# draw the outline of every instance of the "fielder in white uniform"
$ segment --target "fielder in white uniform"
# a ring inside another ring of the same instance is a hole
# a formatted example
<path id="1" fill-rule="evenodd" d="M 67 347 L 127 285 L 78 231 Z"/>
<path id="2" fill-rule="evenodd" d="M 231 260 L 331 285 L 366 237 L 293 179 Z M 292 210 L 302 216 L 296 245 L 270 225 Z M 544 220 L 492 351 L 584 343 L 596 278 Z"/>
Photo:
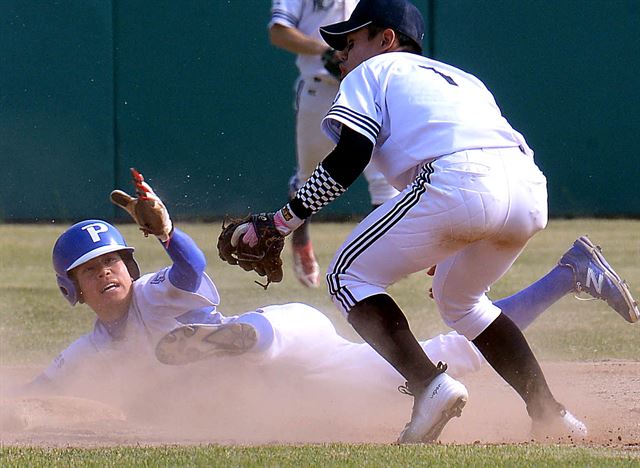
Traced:
<path id="1" fill-rule="evenodd" d="M 347 19 L 355 7 L 358 0 L 273 0 L 269 30 L 272 44 L 297 55 L 296 64 L 299 70 L 299 76 L 295 83 L 296 141 L 297 167 L 290 184 L 291 197 L 311 175 L 318 164 L 333 147 L 333 143 L 324 136 L 320 130 L 320 124 L 327 112 L 338 89 L 338 78 L 334 76 L 325 68 L 324 63 L 331 50 L 319 35 L 319 27 L 326 24 L 333 23 Z M 319 269 L 310 239 L 308 222 L 298 230 L 292 236 L 294 274 L 302 284 L 309 287 L 318 287 L 320 278 Z M 397 195 L 397 190 L 389 184 L 374 164 L 369 164 L 363 172 L 368 184 L 371 203 L 375 207 Z"/>
<path id="2" fill-rule="evenodd" d="M 133 250 L 114 226 L 102 220 L 86 220 L 71 226 L 56 241 L 52 256 L 58 284 L 63 295 L 71 304 L 86 303 L 97 316 L 93 330 L 70 345 L 23 391 L 72 393 L 77 389 L 89 389 L 78 395 L 99 398 L 100 392 L 111 402 L 128 399 L 126 394 L 138 392 L 141 400 L 150 398 L 138 388 L 142 384 L 153 391 L 155 398 L 167 391 L 164 383 L 202 375 L 204 395 L 216 395 L 212 382 L 227 381 L 237 384 L 240 374 L 248 375 L 252 386 L 262 380 L 269 389 L 285 375 L 302 388 L 307 384 L 326 399 L 309 403 L 301 391 L 301 401 L 291 405 L 291 411 L 301 411 L 310 404 L 336 408 L 335 394 L 340 394 L 341 411 L 333 412 L 334 419 L 343 415 L 346 425 L 353 422 L 351 410 L 380 425 L 390 424 L 405 408 L 404 398 L 397 391 L 404 378 L 366 343 L 353 343 L 338 335 L 332 323 L 318 310 L 301 303 L 268 306 L 237 316 L 225 317 L 217 309 L 221 297 L 206 271 L 206 260 L 203 253 L 188 235 L 173 226 L 167 213 L 165 231 L 170 234 L 159 241 L 173 262 L 171 266 L 142 276 L 133 255 Z M 620 296 L 615 273 L 586 238 L 580 238 L 550 273 L 519 293 L 496 302 L 523 330 L 552 304 L 570 291 L 579 291 L 586 275 L 597 278 L 606 295 L 602 296 L 628 320 L 633 320 L 615 300 L 632 300 L 631 296 Z M 474 345 L 459 333 L 451 332 L 419 343 L 431 359 L 447 361 L 451 375 L 460 376 L 478 369 L 485 361 Z M 235 398 L 236 405 L 252 404 Z M 363 391 L 343 391 L 361 386 Z M 196 362 L 199 367 L 180 365 Z M 167 394 L 167 405 L 175 397 Z M 149 187 L 148 196 L 155 196 Z"/>
<path id="3" fill-rule="evenodd" d="M 295 230 L 304 220 L 342 194 L 371 160 L 401 193 L 365 218 L 336 253 L 327 275 L 329 293 L 355 330 L 407 380 L 407 387 L 414 396 L 413 416 L 398 440 L 405 443 L 434 441 L 450 418 L 459 415 L 468 398 L 466 387 L 445 373 L 446 365 L 429 358 L 410 330 L 405 315 L 385 290 L 406 275 L 437 265 L 432 292 L 444 322 L 472 341 L 491 365 L 521 396 L 536 427 L 564 426 L 569 433 L 584 434 L 587 428 L 554 399 L 538 363 L 520 329 L 485 296 L 490 286 L 508 270 L 532 236 L 545 227 L 547 220 L 546 179 L 534 162 L 533 153 L 522 136 L 503 117 L 493 97 L 479 79 L 452 66 L 421 56 L 424 22 L 419 10 L 407 0 L 361 0 L 348 20 L 319 28 L 327 44 L 340 52 L 343 76 L 338 93 L 321 126 L 336 145 L 290 202 L 274 214 L 274 227 L 284 236 Z M 254 245 L 258 237 L 251 226 L 241 225 L 243 242 Z M 626 315 L 630 315 L 631 305 L 626 303 Z"/>

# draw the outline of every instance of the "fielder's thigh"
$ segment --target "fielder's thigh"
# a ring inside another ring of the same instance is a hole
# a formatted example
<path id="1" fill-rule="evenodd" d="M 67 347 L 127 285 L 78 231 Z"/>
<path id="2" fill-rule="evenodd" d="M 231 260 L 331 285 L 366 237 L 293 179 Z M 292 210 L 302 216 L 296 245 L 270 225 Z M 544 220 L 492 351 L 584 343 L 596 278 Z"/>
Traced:
<path id="1" fill-rule="evenodd" d="M 450 246 L 442 243 L 442 239 L 450 230 L 450 224 L 457 221 L 444 215 L 441 204 L 460 204 L 461 200 L 451 201 L 452 194 L 443 194 L 425 182 L 419 182 L 411 185 L 398 195 L 369 214 L 352 232 L 337 252 L 328 270 L 327 281 L 330 294 L 335 304 L 343 313 L 347 313 L 354 305 L 367 297 L 384 292 L 387 287 L 409 274 L 425 269 L 449 256 L 452 252 Z M 467 213 L 460 210 L 454 215 L 466 218 Z M 453 198 L 465 197 L 464 192 L 453 194 Z"/>
<path id="2" fill-rule="evenodd" d="M 328 271 L 327 279 L 330 293 L 337 307 L 345 312 L 365 298 L 385 291 L 387 287 L 410 274 L 441 263 L 474 243 L 493 238 L 496 246 L 504 240 L 503 234 L 511 236 L 507 244 L 494 259 L 482 257 L 480 264 L 475 264 L 478 273 L 470 284 L 456 279 L 455 287 L 460 288 L 467 312 L 471 312 L 489 286 L 506 271 L 528 240 L 546 221 L 546 199 L 541 204 L 542 188 L 531 196 L 530 189 L 537 186 L 517 177 L 512 182 L 510 178 L 513 168 L 536 170 L 535 181 L 540 183 L 544 179 L 535 166 L 525 162 L 524 155 L 516 148 L 518 165 L 505 161 L 513 158 L 513 150 L 495 152 L 478 150 L 455 153 L 424 165 L 414 181 L 404 191 L 375 210 L 360 223 L 337 252 Z M 483 324 L 495 312 L 487 311 L 488 315 L 480 320 Z M 470 261 L 464 261 L 462 269 L 467 267 Z M 469 260 L 478 255 L 474 251 Z M 453 262 L 450 269 L 459 265 Z"/>
<path id="3" fill-rule="evenodd" d="M 477 337 L 501 313 L 486 296 L 490 286 L 507 272 L 532 236 L 545 227 L 547 220 L 546 180 L 530 158 L 516 148 L 469 152 L 471 161 L 489 161 L 492 175 L 486 179 L 488 184 L 503 185 L 503 190 L 484 193 L 482 199 L 488 205 L 483 214 L 488 220 L 482 237 L 462 247 L 449 257 L 438 263 L 433 282 L 433 294 L 445 323 L 471 340 Z"/>
<path id="4" fill-rule="evenodd" d="M 444 322 L 470 340 L 474 339 L 498 317 L 500 310 L 487 298 L 486 293 L 491 285 L 509 269 L 523 248 L 524 244 L 506 246 L 496 243 L 491 240 L 481 240 L 473 243 L 437 264 L 432 286 L 433 294 Z"/>

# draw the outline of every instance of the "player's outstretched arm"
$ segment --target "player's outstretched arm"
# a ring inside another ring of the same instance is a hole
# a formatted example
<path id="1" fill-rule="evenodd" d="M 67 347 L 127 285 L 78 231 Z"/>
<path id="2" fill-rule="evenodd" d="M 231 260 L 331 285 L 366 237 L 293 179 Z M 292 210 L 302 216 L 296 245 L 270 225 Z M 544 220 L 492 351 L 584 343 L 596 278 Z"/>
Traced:
<path id="1" fill-rule="evenodd" d="M 174 263 L 170 268 L 168 276 L 171 283 L 178 288 L 190 292 L 196 292 L 198 289 L 207 264 L 205 255 L 192 238 L 182 231 L 174 227 L 170 243 L 163 243 L 164 248 Z"/>
<path id="2" fill-rule="evenodd" d="M 166 207 L 162 201 L 136 169 L 130 168 L 137 196 L 133 197 L 125 192 L 118 190 L 111 191 L 111 201 L 128 212 L 146 236 L 153 234 L 159 239 L 173 263 L 169 272 L 169 280 L 175 286 L 186 291 L 195 292 L 199 287 L 201 279 L 206 267 L 206 259 L 203 252 L 187 234 L 174 227 Z"/>

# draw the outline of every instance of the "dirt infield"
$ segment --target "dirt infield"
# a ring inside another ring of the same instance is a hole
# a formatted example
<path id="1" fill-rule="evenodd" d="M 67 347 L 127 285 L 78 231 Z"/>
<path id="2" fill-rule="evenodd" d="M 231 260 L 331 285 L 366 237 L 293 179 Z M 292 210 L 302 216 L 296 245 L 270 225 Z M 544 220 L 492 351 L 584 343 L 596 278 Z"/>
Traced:
<path id="1" fill-rule="evenodd" d="M 195 444 L 211 443 L 237 444 L 348 442 L 393 442 L 409 416 L 411 402 L 409 397 L 398 397 L 389 405 L 382 401 L 377 408 L 357 408 L 357 388 L 339 388 L 331 394 L 314 395 L 312 390 L 283 385 L 284 390 L 242 387 L 243 382 L 230 382 L 223 395 L 219 385 L 214 389 L 201 384 L 191 391 L 174 393 L 157 388 L 141 398 L 147 403 L 124 409 L 82 398 L 4 399 L 0 408 L 0 443 L 7 445 L 27 445 L 51 447 L 78 446 L 82 447 L 124 445 Z M 605 362 L 548 362 L 543 364 L 548 380 L 558 399 L 587 424 L 590 434 L 586 440 L 547 440 L 543 442 L 632 447 L 640 449 L 640 362 L 609 361 Z M 480 372 L 462 379 L 469 388 L 470 400 L 460 419 L 454 419 L 446 428 L 440 440 L 444 443 L 520 443 L 530 441 L 529 422 L 523 404 L 511 389 L 488 367 Z M 23 381 L 35 373 L 35 368 L 5 368 L 1 374 L 5 383 Z"/>

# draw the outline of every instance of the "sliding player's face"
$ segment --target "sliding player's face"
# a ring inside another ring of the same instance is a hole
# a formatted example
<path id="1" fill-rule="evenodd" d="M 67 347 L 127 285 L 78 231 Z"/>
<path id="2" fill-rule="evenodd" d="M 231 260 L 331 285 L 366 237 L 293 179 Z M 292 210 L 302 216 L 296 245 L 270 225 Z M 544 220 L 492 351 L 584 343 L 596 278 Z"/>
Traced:
<path id="1" fill-rule="evenodd" d="M 101 320 L 110 321 L 120 318 L 128 309 L 131 297 L 133 281 L 123 260 L 117 252 L 112 252 L 97 257 L 79 266 L 71 272 L 77 282 L 81 293 L 81 300 L 92 308 Z"/>

